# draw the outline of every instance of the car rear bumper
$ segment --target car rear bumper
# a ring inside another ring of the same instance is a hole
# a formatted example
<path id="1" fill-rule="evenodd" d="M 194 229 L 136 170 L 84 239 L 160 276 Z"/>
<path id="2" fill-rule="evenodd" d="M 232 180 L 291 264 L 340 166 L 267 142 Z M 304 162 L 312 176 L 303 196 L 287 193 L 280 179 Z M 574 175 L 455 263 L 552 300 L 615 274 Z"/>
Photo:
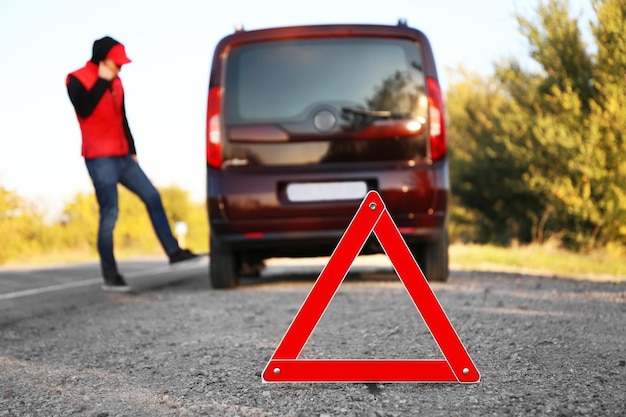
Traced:
<path id="1" fill-rule="evenodd" d="M 288 223 L 283 225 L 284 230 L 268 232 L 254 231 L 244 225 L 237 227 L 237 223 L 220 224 L 220 222 L 212 223 L 212 238 L 219 240 L 220 244 L 226 246 L 235 251 L 249 251 L 258 253 L 262 257 L 301 257 L 330 255 L 339 242 L 349 224 L 351 219 L 345 219 L 339 227 L 336 223 L 333 228 L 320 226 L 306 230 L 290 228 Z M 434 241 L 440 238 L 446 227 L 446 220 L 444 212 L 430 216 L 428 227 L 409 225 L 397 225 L 406 243 L 411 246 Z M 361 254 L 381 253 L 382 249 L 373 233 L 362 248 Z M 321 219 L 314 219 L 319 225 Z"/>

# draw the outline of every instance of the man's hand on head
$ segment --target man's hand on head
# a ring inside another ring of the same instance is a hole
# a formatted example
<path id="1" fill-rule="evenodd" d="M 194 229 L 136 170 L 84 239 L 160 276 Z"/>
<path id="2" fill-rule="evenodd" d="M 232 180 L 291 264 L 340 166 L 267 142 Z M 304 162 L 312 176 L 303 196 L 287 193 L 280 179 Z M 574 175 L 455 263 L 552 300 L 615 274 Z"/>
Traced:
<path id="1" fill-rule="evenodd" d="M 108 65 L 107 65 L 106 61 L 101 61 L 99 65 L 98 72 L 98 77 L 103 79 L 107 81 L 112 81 L 117 75 L 117 71 L 113 69 Z"/>

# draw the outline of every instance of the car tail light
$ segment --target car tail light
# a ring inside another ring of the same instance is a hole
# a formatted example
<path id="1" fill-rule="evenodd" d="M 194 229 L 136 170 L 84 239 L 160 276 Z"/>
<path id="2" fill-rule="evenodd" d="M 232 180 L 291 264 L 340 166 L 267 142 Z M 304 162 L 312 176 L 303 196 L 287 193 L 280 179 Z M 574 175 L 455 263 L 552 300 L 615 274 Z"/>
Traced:
<path id="1" fill-rule="evenodd" d="M 207 160 L 207 164 L 214 168 L 220 168 L 222 161 L 222 141 L 220 117 L 221 95 L 221 87 L 211 87 L 209 93 L 207 111 L 206 144 Z"/>
<path id="2" fill-rule="evenodd" d="M 431 151 L 431 158 L 433 161 L 437 161 L 445 156 L 447 152 L 446 133 L 445 127 L 444 108 L 441 90 L 438 81 L 432 78 L 427 78 L 427 85 L 429 100 L 429 127 Z"/>

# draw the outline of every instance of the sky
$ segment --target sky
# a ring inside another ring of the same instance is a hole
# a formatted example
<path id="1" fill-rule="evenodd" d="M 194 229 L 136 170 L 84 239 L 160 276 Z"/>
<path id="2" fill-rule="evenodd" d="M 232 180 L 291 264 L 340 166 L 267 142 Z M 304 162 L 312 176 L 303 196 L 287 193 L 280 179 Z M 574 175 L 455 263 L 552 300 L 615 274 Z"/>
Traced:
<path id="1" fill-rule="evenodd" d="M 124 83 L 127 114 L 141 166 L 157 187 L 178 186 L 188 191 L 193 200 L 203 202 L 206 192 L 205 125 L 208 81 L 213 50 L 218 41 L 240 25 L 249 30 L 270 27 L 307 24 L 348 23 L 395 24 L 401 18 L 427 35 L 432 45 L 442 86 L 446 89 L 451 72 L 461 67 L 484 74 L 493 73 L 493 63 L 510 56 L 523 60 L 528 56 L 528 44 L 519 32 L 514 13 L 533 16 L 536 0 L 384 0 L 321 0 L 302 2 L 287 0 L 196 0 L 163 1 L 159 0 L 1 0 L 0 8 L 0 185 L 35 203 L 49 215 L 54 215 L 79 192 L 92 192 L 92 186 L 80 152 L 80 130 L 65 88 L 65 76 L 90 59 L 93 41 L 107 35 L 123 43 L 132 63 L 124 66 L 120 75 Z M 571 10 L 586 22 L 593 16 L 589 0 L 570 0 Z"/>

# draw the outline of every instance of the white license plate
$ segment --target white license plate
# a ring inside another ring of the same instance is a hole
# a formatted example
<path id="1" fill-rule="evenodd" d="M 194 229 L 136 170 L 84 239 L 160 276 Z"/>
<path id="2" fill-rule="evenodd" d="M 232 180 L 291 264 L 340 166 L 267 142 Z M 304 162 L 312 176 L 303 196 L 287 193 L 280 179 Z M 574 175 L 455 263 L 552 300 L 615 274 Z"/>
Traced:
<path id="1" fill-rule="evenodd" d="M 328 182 L 306 183 L 292 183 L 287 185 L 286 191 L 289 201 L 294 202 L 315 202 L 332 201 L 355 200 L 359 200 L 364 198 L 367 192 L 367 187 L 365 181 L 348 181 L 344 182 Z"/>

